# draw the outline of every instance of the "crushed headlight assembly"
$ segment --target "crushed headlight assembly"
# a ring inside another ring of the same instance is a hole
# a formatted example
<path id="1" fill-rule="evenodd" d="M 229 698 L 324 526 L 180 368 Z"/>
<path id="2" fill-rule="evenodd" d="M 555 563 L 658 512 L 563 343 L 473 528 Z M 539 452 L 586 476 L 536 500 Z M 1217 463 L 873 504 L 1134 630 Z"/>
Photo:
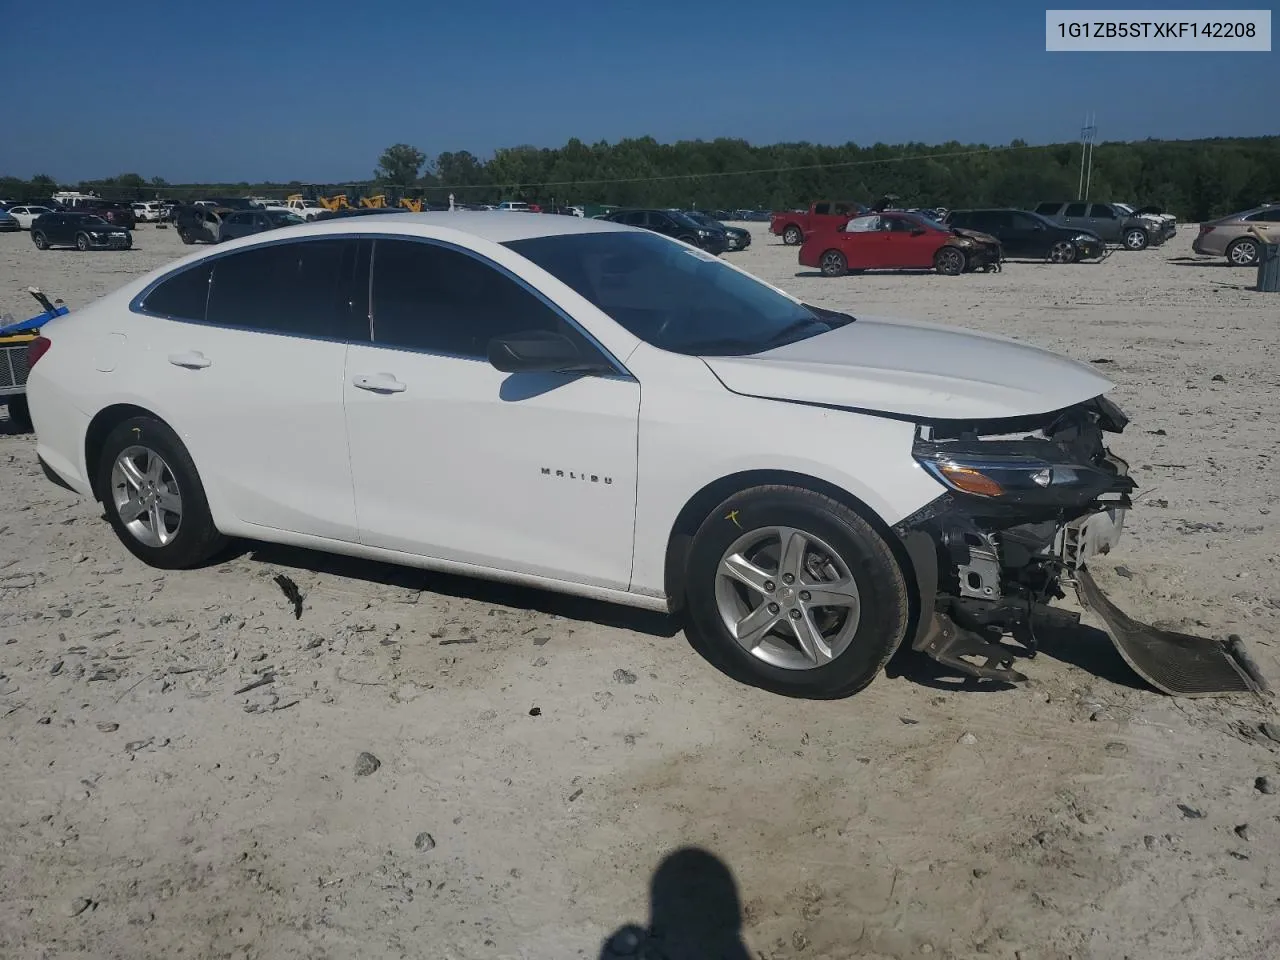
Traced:
<path id="1" fill-rule="evenodd" d="M 912 454 L 922 468 L 951 491 L 973 497 L 1019 505 L 1052 508 L 1081 506 L 1109 495 L 1130 493 L 1135 485 L 1120 461 L 1112 457 L 1096 463 L 1083 464 L 1063 461 L 1065 451 L 1050 441 L 1023 440 L 1019 441 L 917 442 Z"/>

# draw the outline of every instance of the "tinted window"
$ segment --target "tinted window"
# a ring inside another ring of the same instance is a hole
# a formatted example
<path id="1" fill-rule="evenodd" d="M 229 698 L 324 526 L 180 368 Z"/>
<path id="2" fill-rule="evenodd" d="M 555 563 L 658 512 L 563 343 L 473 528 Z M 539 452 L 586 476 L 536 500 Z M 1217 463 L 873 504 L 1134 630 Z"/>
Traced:
<path id="1" fill-rule="evenodd" d="M 1261 211 L 1242 218 L 1251 222 L 1280 222 L 1280 206 L 1275 208 Z"/>
<path id="2" fill-rule="evenodd" d="M 645 224 L 645 211 L 629 211 L 615 215 L 612 219 L 618 222 L 626 225 L 641 226 Z"/>
<path id="3" fill-rule="evenodd" d="M 826 215 L 830 213 L 831 207 L 830 203 L 818 203 L 814 205 L 813 213 L 817 215 Z"/>
<path id="4" fill-rule="evenodd" d="M 499 269 L 470 255 L 435 244 L 408 241 L 378 240 L 374 248 L 372 298 L 374 343 L 478 359 L 487 357 L 489 340 L 513 333 L 532 330 L 556 332 L 578 339 L 578 334 L 557 312 Z"/>
<path id="5" fill-rule="evenodd" d="M 1081 217 L 1085 215 L 1086 208 L 1086 204 L 1080 203 L 1075 203 L 1066 205 L 1064 215 L 1068 217 Z"/>
<path id="6" fill-rule="evenodd" d="M 180 272 L 159 284 L 146 296 L 142 306 L 149 312 L 180 319 L 204 321 L 206 305 L 212 265 L 205 263 Z"/>
<path id="7" fill-rule="evenodd" d="M 354 241 L 319 240 L 263 246 L 215 259 L 206 318 L 208 322 L 269 332 L 315 337 L 336 337 L 340 335 L 339 302 L 345 251 L 354 247 Z"/>
<path id="8" fill-rule="evenodd" d="M 1011 218 L 1012 226 L 1018 229 L 1025 230 L 1033 230 L 1055 225 L 1048 223 L 1040 217 L 1025 212 L 1015 211 L 1007 215 Z"/>
<path id="9" fill-rule="evenodd" d="M 1097 218 L 1108 219 L 1116 219 L 1115 213 L 1109 205 L 1101 204 L 1092 204 L 1090 210 L 1090 216 Z"/>
<path id="10" fill-rule="evenodd" d="M 662 349 L 690 355 L 746 355 L 819 334 L 850 321 L 849 317 L 829 314 L 805 306 L 732 267 L 715 256 L 674 243 L 655 233 L 577 234 L 512 241 L 505 244 L 565 283 L 633 334 Z"/>
<path id="11" fill-rule="evenodd" d="M 1055 202 L 1040 203 L 1036 208 L 1035 212 L 1043 215 L 1050 216 L 1057 214 L 1063 204 Z"/>
<path id="12" fill-rule="evenodd" d="M 224 222 L 235 225 L 251 222 L 253 215 L 245 213 L 237 213 L 228 215 L 224 218 Z"/>

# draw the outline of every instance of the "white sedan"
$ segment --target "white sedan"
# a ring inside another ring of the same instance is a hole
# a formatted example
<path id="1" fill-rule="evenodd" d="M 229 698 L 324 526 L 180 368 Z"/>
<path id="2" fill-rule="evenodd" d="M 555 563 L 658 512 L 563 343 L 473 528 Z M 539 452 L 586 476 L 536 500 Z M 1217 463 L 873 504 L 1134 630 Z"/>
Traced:
<path id="1" fill-rule="evenodd" d="M 47 207 L 35 205 L 22 205 L 9 208 L 8 213 L 17 220 L 21 229 L 30 230 L 33 221 L 38 217 L 54 211 Z"/>
<path id="2" fill-rule="evenodd" d="M 186 257 L 44 327 L 30 354 L 29 394 L 39 458 L 50 478 L 104 504 L 110 524 L 132 554 L 158 568 L 189 568 L 207 561 L 229 537 L 250 538 L 513 582 L 663 611 L 683 611 L 696 646 L 734 676 L 782 693 L 819 697 L 848 695 L 869 683 L 903 641 L 975 676 L 1016 676 L 983 638 L 1025 627 L 1027 613 L 1117 536 L 1132 481 L 1101 440 L 1126 422 L 1093 369 L 1026 345 L 949 328 L 869 319 L 809 306 L 712 255 L 648 231 L 571 216 L 503 218 L 460 212 L 333 219 L 244 238 Z"/>

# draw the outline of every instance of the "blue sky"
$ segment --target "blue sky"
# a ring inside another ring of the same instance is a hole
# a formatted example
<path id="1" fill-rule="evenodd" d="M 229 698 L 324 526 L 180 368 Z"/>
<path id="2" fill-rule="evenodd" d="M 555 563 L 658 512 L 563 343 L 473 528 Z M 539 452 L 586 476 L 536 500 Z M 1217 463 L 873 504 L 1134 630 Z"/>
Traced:
<path id="1" fill-rule="evenodd" d="M 44 171 L 63 181 L 133 172 L 179 181 L 275 179 L 332 182 L 369 176 L 384 146 L 407 141 L 430 155 L 463 148 L 479 155 L 521 143 L 555 147 L 574 135 L 587 142 L 648 134 L 663 141 L 733 135 L 759 144 L 800 139 L 818 142 L 1046 142 L 1076 138 L 1084 110 L 1095 110 L 1101 139 L 1261 135 L 1280 133 L 1279 54 L 1051 54 L 1044 51 L 1044 6 L 1029 2 L 842 2 L 813 5 L 771 0 L 544 0 L 455 2 L 391 0 L 365 5 L 329 0 L 57 2 L 0 0 L 0 36 L 8 37 L 0 71 L 7 118 L 0 136 L 0 173 L 27 177 Z M 1252 5 L 1198 1 L 1197 9 Z"/>

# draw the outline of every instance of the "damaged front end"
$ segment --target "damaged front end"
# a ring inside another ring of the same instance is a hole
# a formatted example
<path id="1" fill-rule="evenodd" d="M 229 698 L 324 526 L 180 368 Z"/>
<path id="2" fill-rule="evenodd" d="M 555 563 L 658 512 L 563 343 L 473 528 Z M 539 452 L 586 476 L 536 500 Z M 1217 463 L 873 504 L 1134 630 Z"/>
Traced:
<path id="1" fill-rule="evenodd" d="M 1131 620 L 1101 594 L 1086 568 L 1088 558 L 1109 552 L 1119 538 L 1135 486 L 1126 463 L 1107 449 L 1103 433 L 1123 431 L 1128 419 L 1115 404 L 1102 396 L 1047 414 L 990 420 L 935 420 L 918 423 L 913 456 L 948 491 L 895 527 L 915 569 L 922 610 L 911 646 L 947 666 L 975 678 L 1015 683 L 1027 679 L 1013 667 L 1015 654 L 1034 655 L 1038 647 L 1036 624 L 1077 622 L 1080 615 L 1050 606 L 1074 587 L 1082 606 L 1098 614 L 1123 657 L 1149 683 L 1166 693 L 1188 696 L 1257 691 L 1266 687 L 1239 646 L 1162 631 Z M 1007 635 L 1024 649 L 1019 652 L 1002 641 Z"/>

